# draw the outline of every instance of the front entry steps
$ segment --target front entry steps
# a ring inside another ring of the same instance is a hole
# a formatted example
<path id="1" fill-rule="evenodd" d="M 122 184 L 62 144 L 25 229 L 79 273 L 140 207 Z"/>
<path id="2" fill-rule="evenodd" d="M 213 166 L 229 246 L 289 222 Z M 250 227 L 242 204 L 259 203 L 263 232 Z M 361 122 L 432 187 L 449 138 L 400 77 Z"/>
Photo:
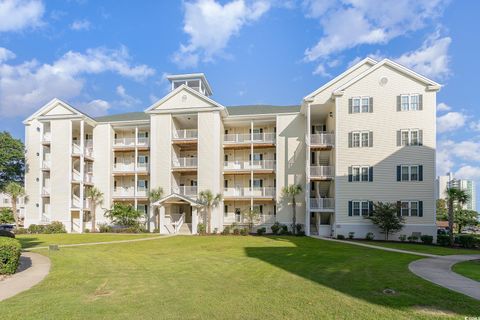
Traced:
<path id="1" fill-rule="evenodd" d="M 180 228 L 178 232 L 179 235 L 190 235 L 192 234 L 191 230 L 192 228 L 192 224 L 190 223 L 183 223 Z"/>

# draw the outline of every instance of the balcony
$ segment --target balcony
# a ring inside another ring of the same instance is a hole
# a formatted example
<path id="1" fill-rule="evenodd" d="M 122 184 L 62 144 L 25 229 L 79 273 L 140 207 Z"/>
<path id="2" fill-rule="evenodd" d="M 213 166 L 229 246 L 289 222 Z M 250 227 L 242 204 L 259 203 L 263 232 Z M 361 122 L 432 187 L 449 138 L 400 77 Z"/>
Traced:
<path id="1" fill-rule="evenodd" d="M 134 173 L 135 170 L 134 163 L 114 163 L 113 169 L 113 173 Z"/>
<path id="2" fill-rule="evenodd" d="M 172 135 L 172 140 L 175 141 L 190 141 L 194 140 L 194 141 L 198 139 L 198 130 L 196 129 L 182 129 L 180 130 L 173 130 Z"/>
<path id="3" fill-rule="evenodd" d="M 172 169 L 176 171 L 189 171 L 196 170 L 198 163 L 198 158 L 196 157 L 180 157 L 182 158 L 178 158 L 172 159 Z"/>
<path id="4" fill-rule="evenodd" d="M 256 188 L 224 188 L 223 195 L 225 199 L 248 199 L 252 198 L 263 199 L 271 199 L 275 198 L 275 187 L 260 187 Z"/>
<path id="5" fill-rule="evenodd" d="M 148 196 L 148 189 L 146 188 L 139 188 L 141 187 L 137 188 L 136 197 L 145 198 L 149 197 Z"/>
<path id="6" fill-rule="evenodd" d="M 135 147 L 135 137 L 125 137 L 121 138 L 115 138 L 114 141 L 113 147 L 115 148 L 120 147 L 118 148 L 131 147 Z"/>
<path id="7" fill-rule="evenodd" d="M 224 134 L 224 147 L 229 147 L 247 145 L 251 144 L 271 146 L 275 145 L 276 137 L 276 133 L 255 133 L 251 134 L 250 133 L 246 134 Z"/>
<path id="8" fill-rule="evenodd" d="M 46 144 L 47 145 L 51 143 L 51 132 L 45 132 L 42 137 L 42 144 Z"/>
<path id="9" fill-rule="evenodd" d="M 174 193 L 190 197 L 196 197 L 198 192 L 198 187 L 196 186 L 179 186 L 175 187 L 172 187 L 171 189 L 171 193 Z"/>
<path id="10" fill-rule="evenodd" d="M 50 188 L 48 187 L 43 187 L 41 191 L 41 196 L 44 197 L 49 197 L 50 195 Z"/>
<path id="11" fill-rule="evenodd" d="M 333 212 L 335 208 L 335 199 L 333 198 L 310 198 L 310 209 L 311 211 L 324 212 Z"/>
<path id="12" fill-rule="evenodd" d="M 72 202 L 71 203 L 73 209 L 79 209 L 84 208 L 82 209 L 90 210 L 91 206 L 91 204 L 90 200 L 86 199 L 83 200 L 83 207 L 81 206 L 82 204 L 82 202 L 78 196 L 74 195 L 72 198 Z"/>
<path id="13" fill-rule="evenodd" d="M 276 167 L 276 160 L 254 160 L 252 161 L 224 161 L 224 170 L 226 173 L 230 172 L 234 173 L 235 172 L 247 172 L 251 171 L 266 172 L 274 172 Z"/>
<path id="14" fill-rule="evenodd" d="M 43 160 L 42 165 L 42 170 L 45 171 L 49 171 L 51 168 L 51 162 L 48 160 Z"/>
<path id="15" fill-rule="evenodd" d="M 247 224 L 250 222 L 247 217 L 243 214 L 237 215 L 236 216 L 234 212 L 228 212 L 226 217 L 225 215 L 224 219 L 224 223 L 227 224 L 235 223 L 240 224 Z M 263 213 L 265 214 L 259 214 L 257 222 L 256 220 L 255 226 L 258 226 L 264 224 L 273 224 L 277 221 L 275 215 L 271 214 L 267 214 Z"/>
<path id="16" fill-rule="evenodd" d="M 330 149 L 334 147 L 335 141 L 335 137 L 334 133 L 319 133 L 315 134 L 311 134 L 310 139 L 310 147 L 313 149 Z"/>
<path id="17" fill-rule="evenodd" d="M 134 188 L 132 187 L 117 187 L 113 192 L 113 198 L 117 199 L 126 198 L 134 198 L 135 196 Z"/>
<path id="18" fill-rule="evenodd" d="M 77 143 L 72 143 L 72 155 L 74 156 L 78 156 L 82 155 L 82 151 L 80 145 L 76 144 Z M 85 146 L 83 151 L 83 155 L 87 158 L 93 158 L 93 148 L 90 144 L 90 146 Z"/>
<path id="19" fill-rule="evenodd" d="M 93 174 L 91 173 L 85 173 L 84 176 L 84 183 L 87 184 L 93 184 Z"/>
<path id="20" fill-rule="evenodd" d="M 334 166 L 313 166 L 313 164 L 310 168 L 310 179 L 313 180 L 331 180 L 334 178 L 335 174 Z"/>
<path id="21" fill-rule="evenodd" d="M 137 170 L 136 170 L 138 174 L 143 174 L 141 173 L 147 174 L 149 171 L 149 164 L 147 163 L 137 163 Z"/>

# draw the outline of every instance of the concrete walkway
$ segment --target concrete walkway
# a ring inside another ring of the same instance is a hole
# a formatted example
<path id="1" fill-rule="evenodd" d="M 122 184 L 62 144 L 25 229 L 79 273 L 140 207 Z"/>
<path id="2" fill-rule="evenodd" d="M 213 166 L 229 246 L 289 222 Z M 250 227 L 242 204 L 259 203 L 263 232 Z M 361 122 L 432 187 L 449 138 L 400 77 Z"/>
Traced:
<path id="1" fill-rule="evenodd" d="M 341 240 L 329 238 L 325 238 L 318 236 L 311 236 L 311 237 L 323 240 L 342 243 L 386 251 L 422 256 L 427 258 L 414 261 L 409 264 L 409 270 L 416 275 L 426 280 L 441 286 L 471 297 L 480 301 L 480 282 L 467 278 L 456 273 L 451 270 L 452 266 L 457 263 L 467 261 L 480 259 L 480 254 L 476 255 L 453 255 L 443 256 L 384 247 L 352 241 Z"/>
<path id="2" fill-rule="evenodd" d="M 480 301 L 480 282 L 462 276 L 452 271 L 452 266 L 457 263 L 467 261 L 480 259 L 480 254 L 475 255 L 452 255 L 435 258 L 422 259 L 414 261 L 409 265 L 409 270 L 418 276 L 424 279 L 446 288 L 464 294 Z"/>
<path id="3" fill-rule="evenodd" d="M 0 301 L 7 299 L 22 292 L 31 288 L 43 280 L 49 272 L 51 263 L 48 257 L 35 253 L 27 252 L 23 252 L 20 258 L 20 265 L 16 273 L 0 282 Z"/>

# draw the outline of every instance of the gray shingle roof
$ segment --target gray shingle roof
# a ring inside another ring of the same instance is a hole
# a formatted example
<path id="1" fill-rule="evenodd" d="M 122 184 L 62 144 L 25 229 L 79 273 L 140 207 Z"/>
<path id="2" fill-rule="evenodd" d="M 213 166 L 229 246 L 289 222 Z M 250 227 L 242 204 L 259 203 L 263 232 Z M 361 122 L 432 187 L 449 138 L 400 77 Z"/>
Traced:
<path id="1" fill-rule="evenodd" d="M 300 106 L 298 105 L 283 106 L 265 105 L 242 105 L 240 106 L 230 106 L 226 107 L 228 111 L 229 115 L 233 116 L 242 115 L 249 115 L 270 114 L 283 113 L 300 112 Z M 143 120 L 150 120 L 150 115 L 144 112 L 131 112 L 129 113 L 124 113 L 120 114 L 110 115 L 99 117 L 94 118 L 95 121 L 100 122 L 134 121 Z"/>

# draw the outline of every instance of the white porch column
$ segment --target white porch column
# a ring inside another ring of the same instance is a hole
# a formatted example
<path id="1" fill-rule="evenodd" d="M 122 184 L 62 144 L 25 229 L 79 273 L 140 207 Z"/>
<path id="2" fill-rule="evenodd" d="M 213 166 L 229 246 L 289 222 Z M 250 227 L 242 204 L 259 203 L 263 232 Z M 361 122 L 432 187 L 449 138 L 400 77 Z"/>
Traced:
<path id="1" fill-rule="evenodd" d="M 165 218 L 165 211 L 166 209 L 163 205 L 159 207 L 159 232 L 160 234 L 164 234 L 166 233 L 164 228 Z"/>
<path id="2" fill-rule="evenodd" d="M 311 119 L 310 115 L 311 111 L 310 105 L 308 102 L 307 105 L 306 130 L 306 138 L 305 136 L 306 144 L 306 175 L 305 198 L 305 206 L 306 204 L 305 213 L 305 233 L 308 237 L 310 234 L 310 182 L 310 151 Z"/>
<path id="3" fill-rule="evenodd" d="M 197 207 L 192 207 L 192 234 L 196 235 L 198 233 L 197 229 L 198 221 L 198 211 Z"/>
<path id="4" fill-rule="evenodd" d="M 84 176 L 85 172 L 84 167 L 85 164 L 84 159 L 85 145 L 84 141 L 85 137 L 84 130 L 84 124 L 85 124 L 84 120 L 81 120 L 80 125 L 80 151 L 81 149 L 80 156 L 80 196 L 79 194 L 80 200 L 80 227 L 79 229 L 80 233 L 84 233 Z"/>

